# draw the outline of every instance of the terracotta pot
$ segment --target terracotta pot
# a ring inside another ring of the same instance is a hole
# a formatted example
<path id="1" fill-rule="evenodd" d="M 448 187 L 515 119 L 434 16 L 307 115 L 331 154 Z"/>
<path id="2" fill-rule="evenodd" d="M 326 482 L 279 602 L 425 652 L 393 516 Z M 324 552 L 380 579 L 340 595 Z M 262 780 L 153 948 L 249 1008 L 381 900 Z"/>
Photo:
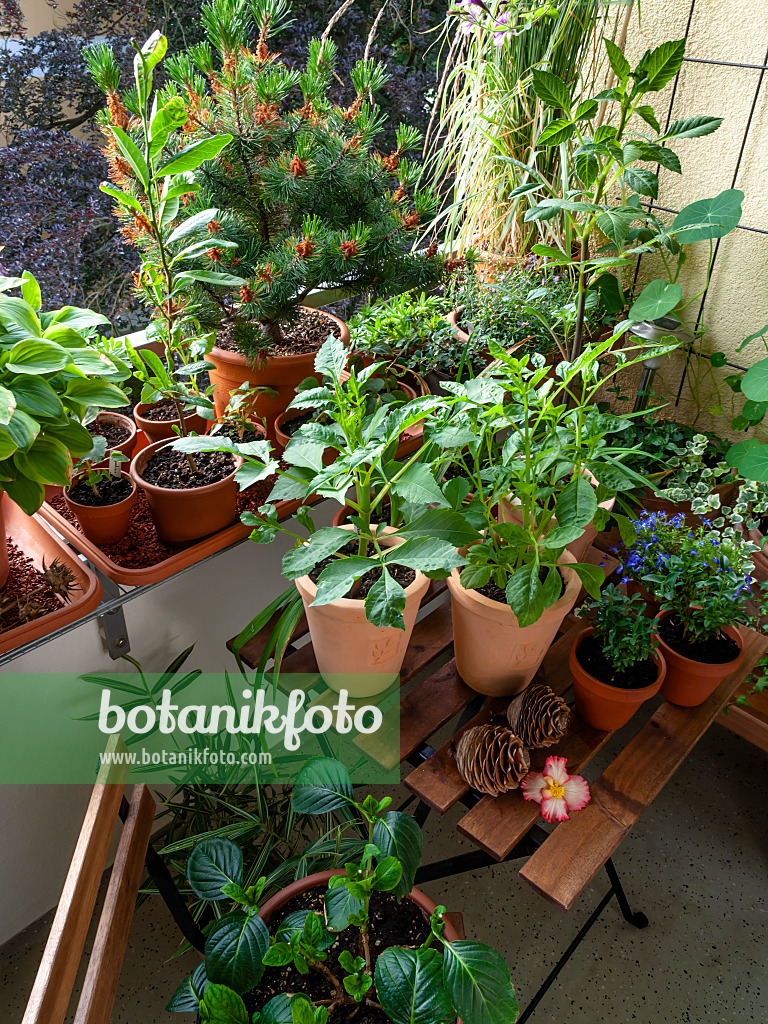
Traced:
<path id="1" fill-rule="evenodd" d="M 115 446 L 107 448 L 105 460 L 97 465 L 107 465 L 110 453 L 120 452 L 129 458 L 133 455 L 137 436 L 137 425 L 129 416 L 107 410 L 103 410 L 98 413 L 95 423 L 112 423 L 129 430 L 129 437 Z"/>
<path id="2" fill-rule="evenodd" d="M 254 405 L 257 416 L 267 424 L 268 438 L 275 441 L 274 421 L 279 414 L 285 410 L 296 393 L 297 385 L 306 378 L 314 375 L 315 352 L 299 355 L 293 355 L 267 358 L 257 366 L 252 365 L 240 353 L 227 351 L 214 346 L 205 358 L 215 366 L 208 373 L 214 388 L 213 399 L 217 415 L 221 416 L 227 404 L 231 392 L 246 382 L 252 387 L 267 386 L 276 391 L 278 395 L 260 394 L 255 398 Z M 349 341 L 349 329 L 343 321 L 329 313 L 322 311 L 325 316 L 339 327 L 341 341 L 346 345 Z"/>
<path id="3" fill-rule="evenodd" d="M 454 568 L 448 581 L 452 604 L 454 643 L 457 670 L 464 681 L 478 692 L 493 696 L 511 696 L 523 690 L 535 675 L 565 616 L 572 609 L 582 585 L 576 572 L 567 566 L 576 560 L 566 550 L 559 560 L 563 568 L 565 591 L 557 602 L 545 611 L 538 621 L 527 627 L 520 627 L 512 610 L 507 604 L 492 600 L 474 590 L 467 590 L 460 584 L 460 571 Z"/>
<path id="4" fill-rule="evenodd" d="M 458 308 L 446 314 L 444 318 L 454 329 L 454 338 L 465 345 L 469 340 L 469 334 L 462 330 L 459 324 L 462 310 Z"/>
<path id="5" fill-rule="evenodd" d="M 116 504 L 101 506 L 86 506 L 71 500 L 67 488 L 62 493 L 68 509 L 76 516 L 85 536 L 99 546 L 116 543 L 124 537 L 128 529 L 131 513 L 138 497 L 137 484 L 125 470 L 120 475 L 131 484 L 132 490 L 129 496 Z"/>
<path id="6" fill-rule="evenodd" d="M 317 593 L 317 586 L 307 574 L 294 581 L 303 601 L 319 670 L 328 686 L 337 692 L 345 688 L 352 697 L 366 697 L 385 691 L 399 675 L 421 601 L 429 586 L 429 579 L 417 570 L 415 580 L 405 588 L 406 604 L 404 611 L 405 629 L 373 626 L 365 617 L 364 599 L 341 598 L 320 607 L 310 606 Z M 400 541 L 384 537 L 380 543 L 391 545 Z"/>
<path id="7" fill-rule="evenodd" d="M 753 574 L 756 580 L 760 582 L 768 581 L 768 557 L 766 545 L 766 538 L 758 529 L 754 529 L 747 532 L 748 539 L 758 546 L 760 550 L 753 552 L 754 571 Z"/>
<path id="8" fill-rule="evenodd" d="M 2 589 L 7 581 L 10 569 L 7 546 L 7 539 L 5 523 L 4 506 L 6 495 L 4 491 L 0 489 L 0 589 Z"/>
<path id="9" fill-rule="evenodd" d="M 676 652 L 659 635 L 659 646 L 667 665 L 667 673 L 661 689 L 662 696 L 671 703 L 683 707 L 696 707 L 702 704 L 714 691 L 725 678 L 737 670 L 743 658 L 744 650 L 744 640 L 737 626 L 727 626 L 723 632 L 737 642 L 740 652 L 738 657 L 727 663 L 713 664 L 690 659 Z M 663 612 L 661 618 L 667 618 L 671 613 Z"/>
<path id="10" fill-rule="evenodd" d="M 238 488 L 234 478 L 236 470 L 242 463 L 242 459 L 236 455 L 236 469 L 220 481 L 197 488 L 181 489 L 164 488 L 143 480 L 142 472 L 155 452 L 169 445 L 169 441 L 160 441 L 147 446 L 135 456 L 130 467 L 130 478 L 145 492 L 158 535 L 167 544 L 182 544 L 203 538 L 226 528 L 236 519 L 236 504 Z"/>
<path id="11" fill-rule="evenodd" d="M 325 889 L 330 878 L 346 874 L 345 869 L 334 869 L 315 873 L 293 882 L 268 900 L 259 911 L 259 915 L 266 924 L 270 924 L 273 917 L 294 898 L 321 886 Z M 420 890 L 414 887 L 408 895 L 408 899 L 419 907 L 425 915 L 425 919 L 429 920 L 436 907 L 435 903 Z M 460 938 L 454 927 L 449 921 L 445 921 L 445 938 L 452 942 Z"/>
<path id="12" fill-rule="evenodd" d="M 657 667 L 657 677 L 653 684 L 637 689 L 625 689 L 607 684 L 590 675 L 579 662 L 577 651 L 582 641 L 593 634 L 593 628 L 589 627 L 580 632 L 575 639 L 569 654 L 569 667 L 573 678 L 577 713 L 588 725 L 603 731 L 613 731 L 624 726 L 643 703 L 655 695 L 662 685 L 666 671 L 666 662 L 658 648 L 652 655 Z"/>
<path id="13" fill-rule="evenodd" d="M 165 440 L 173 439 L 178 436 L 173 427 L 179 425 L 179 419 L 157 421 L 145 418 L 143 414 L 146 409 L 150 408 L 150 403 L 138 403 L 133 413 L 136 424 L 144 433 L 151 444 Z M 196 413 L 189 413 L 183 417 L 187 433 L 204 434 L 211 423 Z"/>

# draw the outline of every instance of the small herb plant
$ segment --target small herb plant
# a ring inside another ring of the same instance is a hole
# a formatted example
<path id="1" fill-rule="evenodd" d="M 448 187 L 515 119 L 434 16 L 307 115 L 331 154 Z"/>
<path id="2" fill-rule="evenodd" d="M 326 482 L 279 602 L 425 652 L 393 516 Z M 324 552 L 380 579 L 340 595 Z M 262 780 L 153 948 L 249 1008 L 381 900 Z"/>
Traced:
<path id="1" fill-rule="evenodd" d="M 222 415 L 211 430 L 213 435 L 228 429 L 235 432 L 241 442 L 246 432 L 252 430 L 257 426 L 264 426 L 261 422 L 256 420 L 255 407 L 255 399 L 257 395 L 266 393 L 277 394 L 274 390 L 266 386 L 250 386 L 246 381 L 230 392 L 227 404 Z"/>
<path id="2" fill-rule="evenodd" d="M 601 644 L 603 654 L 616 672 L 625 672 L 637 664 L 646 661 L 657 647 L 657 641 L 654 635 L 657 628 L 656 619 L 645 615 L 645 602 L 639 594 L 628 595 L 613 584 L 606 584 L 596 601 L 585 603 L 579 611 L 582 615 L 591 610 L 594 614 L 594 636 Z"/>
<path id="3" fill-rule="evenodd" d="M 216 904 L 231 899 L 233 908 L 214 922 L 207 936 L 204 963 L 178 988 L 167 1009 L 199 1012 L 204 1024 L 248 1024 L 250 1018 L 242 997 L 257 987 L 268 968 L 284 969 L 290 965 L 303 975 L 318 974 L 326 984 L 326 996 L 314 1003 L 305 993 L 278 993 L 258 1009 L 252 1018 L 254 1024 L 332 1024 L 337 1010 L 357 1005 L 381 1011 L 394 1024 L 406 1024 L 417 1019 L 433 1024 L 451 1024 L 459 1015 L 465 1024 L 512 1024 L 519 1013 L 508 967 L 497 950 L 475 940 L 446 940 L 445 907 L 438 906 L 425 926 L 429 931 L 421 945 L 377 948 L 371 922 L 371 899 L 374 893 L 390 893 L 400 902 L 412 889 L 422 853 L 422 833 L 412 816 L 389 809 L 392 798 L 356 800 L 348 772 L 338 760 L 316 757 L 299 771 L 291 796 L 292 809 L 296 814 L 323 815 L 338 811 L 346 814 L 346 824 L 338 827 L 339 838 L 348 830 L 364 829 L 362 857 L 346 862 L 343 872 L 331 877 L 323 899 L 323 911 L 300 910 L 286 915 L 271 932 L 257 913 L 265 879 L 244 875 L 242 852 L 231 840 L 219 838 L 198 844 L 187 862 L 188 881 L 198 897 Z M 356 952 L 344 951 L 333 960 L 332 946 L 350 928 L 357 932 Z M 419 1007 L 418 1019 L 411 1008 Z"/>
<path id="4" fill-rule="evenodd" d="M 119 451 L 114 451 L 109 455 L 110 464 L 105 467 L 98 468 L 97 463 L 102 462 L 106 456 L 107 440 L 104 436 L 94 436 L 93 441 L 93 447 L 86 457 L 75 462 L 71 474 L 72 480 L 78 483 L 84 483 L 88 485 L 97 499 L 101 497 L 99 486 L 105 482 L 113 480 L 112 463 L 118 467 L 116 475 L 119 479 L 121 471 L 119 465 L 130 461 L 126 455 Z"/>
<path id="5" fill-rule="evenodd" d="M 636 532 L 636 542 L 626 546 L 619 569 L 622 583 L 633 580 L 644 585 L 659 603 L 662 610 L 670 611 L 687 640 L 703 640 L 718 636 L 726 626 L 739 622 L 754 621 L 748 605 L 765 605 L 764 585 L 757 586 L 754 581 L 752 552 L 759 549 L 734 528 L 725 535 L 707 522 L 692 530 L 686 527 L 683 515 L 670 517 L 664 512 L 652 513 L 644 512 L 633 525 Z"/>
<path id="6" fill-rule="evenodd" d="M 316 607 L 346 596 L 361 577 L 375 569 L 379 576 L 365 598 L 366 619 L 376 626 L 404 629 L 405 591 L 389 570 L 401 566 L 444 579 L 453 567 L 466 562 L 456 549 L 477 539 L 477 532 L 462 514 L 451 510 L 435 479 L 438 454 L 434 448 L 421 448 L 401 463 L 394 458 L 401 435 L 442 403 L 439 397 L 426 397 L 404 404 L 379 388 L 375 375 L 381 365 L 376 362 L 343 380 L 348 353 L 339 339 L 331 335 L 316 355 L 315 370 L 322 383 L 310 379 L 292 402 L 290 408 L 325 414 L 328 423 L 304 422 L 283 452 L 284 467 L 270 456 L 267 441 L 234 447 L 246 462 L 238 472 L 243 484 L 275 474 L 278 478 L 265 506 L 242 515 L 243 522 L 253 527 L 252 538 L 256 543 L 270 543 L 280 532 L 293 538 L 297 544 L 282 559 L 283 574 L 290 580 L 307 574 L 326 559 L 332 559 L 317 577 Z M 295 516 L 307 531 L 304 536 L 277 519 L 276 501 L 308 498 L 313 494 L 351 505 L 353 531 L 339 527 L 315 528 L 310 509 L 302 507 Z M 174 445 L 180 451 L 229 450 L 231 446 L 210 437 L 179 439 Z M 403 522 L 394 535 L 386 535 L 381 509 L 387 499 L 404 511 Z M 328 448 L 338 454 L 331 465 L 325 466 L 322 458 Z M 342 551 L 352 542 L 355 553 Z"/>

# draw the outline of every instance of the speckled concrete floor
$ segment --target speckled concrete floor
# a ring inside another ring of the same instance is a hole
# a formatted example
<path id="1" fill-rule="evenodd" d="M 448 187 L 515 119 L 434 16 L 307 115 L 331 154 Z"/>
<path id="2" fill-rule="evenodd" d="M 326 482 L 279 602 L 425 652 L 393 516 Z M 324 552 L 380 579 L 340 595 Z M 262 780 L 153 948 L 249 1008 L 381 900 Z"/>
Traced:
<path id="1" fill-rule="evenodd" d="M 766 896 L 768 840 L 768 756 L 720 727 L 714 725 L 643 818 L 614 858 L 633 907 L 645 911 L 651 926 L 640 932 L 625 923 L 612 902 L 531 1018 L 537 1024 L 660 1024 L 747 1024 L 768 1022 L 768 903 Z M 562 915 L 520 881 L 514 863 L 424 886 L 429 895 L 464 914 L 467 934 L 497 946 L 509 963 L 521 1006 L 525 1005 L 608 886 L 603 873 L 569 914 Z M 169 995 L 195 961 L 191 955 L 171 960 L 179 942 L 163 904 L 141 906 L 135 917 L 112 1024 L 160 1024 L 174 1020 L 162 1010 Z M 50 914 L 0 949 L 1 1022 L 19 1022 L 50 923 Z M 426 827 L 427 861 L 470 847 L 454 830 L 459 811 L 442 819 L 430 818 Z M 619 733 L 584 774 L 593 780 L 627 739 Z M 636 718 L 626 729 L 634 733 L 640 723 Z"/>

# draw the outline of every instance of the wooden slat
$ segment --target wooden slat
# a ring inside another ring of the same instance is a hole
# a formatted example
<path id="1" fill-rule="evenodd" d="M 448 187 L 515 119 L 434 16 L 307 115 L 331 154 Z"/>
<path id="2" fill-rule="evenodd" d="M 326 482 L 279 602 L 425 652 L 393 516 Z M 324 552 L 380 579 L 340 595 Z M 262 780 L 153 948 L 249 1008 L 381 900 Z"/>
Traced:
<path id="1" fill-rule="evenodd" d="M 156 809 L 150 790 L 146 785 L 136 785 L 134 790 L 127 819 L 124 824 L 83 986 L 74 1024 L 108 1024 L 117 990 L 146 853 Z"/>
<path id="2" fill-rule="evenodd" d="M 401 760 L 405 759 L 422 746 L 426 739 L 462 710 L 477 693 L 462 681 L 456 670 L 455 661 L 452 659 L 417 687 L 401 702 L 400 711 L 401 722 L 400 731 Z"/>
<path id="3" fill-rule="evenodd" d="M 62 1024 L 66 1013 L 107 858 L 128 771 L 128 766 L 110 767 L 103 765 L 94 787 L 41 962 L 23 1019 L 22 1024 Z M 107 744 L 107 751 L 115 751 L 123 743 L 114 735 Z"/>
<path id="4" fill-rule="evenodd" d="M 727 709 L 727 713 L 722 711 L 716 719 L 716 723 L 725 727 L 763 750 L 768 752 L 768 691 L 758 694 L 750 694 L 751 684 L 745 684 L 739 687 L 738 693 L 748 695 L 749 706 L 744 706 L 731 704 Z"/>
<path id="5" fill-rule="evenodd" d="M 750 630 L 745 630 L 745 655 L 739 670 L 727 678 L 699 708 L 683 708 L 664 703 L 591 788 L 591 800 L 587 807 L 559 826 L 533 855 L 520 872 L 521 877 L 539 893 L 564 911 L 570 908 L 684 760 L 768 647 L 768 639 Z"/>

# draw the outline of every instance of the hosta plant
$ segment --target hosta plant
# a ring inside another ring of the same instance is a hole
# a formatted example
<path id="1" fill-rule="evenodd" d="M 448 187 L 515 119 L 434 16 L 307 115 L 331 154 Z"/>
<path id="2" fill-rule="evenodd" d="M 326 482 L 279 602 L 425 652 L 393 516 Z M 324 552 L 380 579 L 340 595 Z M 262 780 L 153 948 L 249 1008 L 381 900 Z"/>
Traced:
<path id="1" fill-rule="evenodd" d="M 86 457 L 93 447 L 93 438 L 82 423 L 89 407 L 117 408 L 127 403 L 127 395 L 115 384 L 129 375 L 125 365 L 99 352 L 92 340 L 93 331 L 107 323 L 106 318 L 89 310 L 68 306 L 52 311 L 43 311 L 40 290 L 35 278 L 28 271 L 20 278 L 0 277 L 0 489 L 31 516 L 44 502 L 44 484 L 68 486 L 73 458 Z M 10 294 L 18 289 L 21 296 Z"/>
<path id="2" fill-rule="evenodd" d="M 178 988 L 167 1009 L 177 1011 L 198 1011 L 204 1024 L 323 1024 L 352 1019 L 357 1009 L 377 1012 L 394 1024 L 453 1024 L 459 1016 L 465 1024 L 512 1024 L 519 1013 L 508 967 L 497 950 L 475 940 L 446 940 L 445 907 L 438 906 L 423 928 L 424 937 L 419 945 L 383 945 L 372 927 L 371 902 L 375 894 L 391 894 L 399 903 L 411 892 L 422 852 L 422 835 L 417 823 L 408 814 L 390 810 L 391 798 L 356 800 L 348 773 L 341 763 L 329 758 L 315 758 L 299 771 L 290 800 L 295 813 L 323 815 L 335 811 L 353 812 L 338 834 L 363 828 L 365 844 L 360 859 L 350 861 L 327 883 L 321 911 L 297 910 L 267 926 L 258 914 L 265 879 L 245 875 L 241 851 L 228 839 L 212 839 L 196 846 L 187 864 L 189 883 L 198 897 L 216 904 L 230 900 L 232 909 L 216 919 L 208 932 L 204 963 Z M 323 997 L 313 1000 L 304 992 L 281 992 L 269 998 L 260 997 L 259 983 L 273 993 L 289 965 L 302 976 L 315 975 L 322 979 Z M 333 949 L 336 942 L 353 930 L 352 951 Z"/>

